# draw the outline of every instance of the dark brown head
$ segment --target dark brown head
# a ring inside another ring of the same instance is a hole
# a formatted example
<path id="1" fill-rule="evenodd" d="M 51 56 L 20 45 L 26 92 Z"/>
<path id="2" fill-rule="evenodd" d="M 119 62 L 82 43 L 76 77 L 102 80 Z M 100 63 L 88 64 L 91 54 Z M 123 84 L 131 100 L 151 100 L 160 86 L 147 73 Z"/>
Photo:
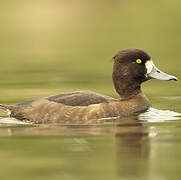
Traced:
<path id="1" fill-rule="evenodd" d="M 156 68 L 151 59 L 150 55 L 149 55 L 145 52 L 143 50 L 134 48 L 129 48 L 131 49 L 126 49 L 118 52 L 113 58 L 114 62 L 113 73 L 113 79 L 115 88 L 118 93 L 121 97 L 128 98 L 137 94 L 141 91 L 141 86 L 140 88 L 141 83 L 152 78 L 158 79 L 161 80 L 177 80 L 177 78 L 164 73 L 158 69 Z"/>

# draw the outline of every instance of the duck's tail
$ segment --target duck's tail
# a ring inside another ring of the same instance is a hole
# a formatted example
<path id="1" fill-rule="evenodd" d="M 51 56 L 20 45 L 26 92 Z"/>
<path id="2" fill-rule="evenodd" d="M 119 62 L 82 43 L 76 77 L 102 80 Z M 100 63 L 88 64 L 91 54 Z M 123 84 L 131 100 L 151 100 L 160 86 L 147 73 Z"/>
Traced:
<path id="1" fill-rule="evenodd" d="M 8 105 L 0 104 L 0 109 L 8 109 Z"/>
<path id="2" fill-rule="evenodd" d="M 9 115 L 10 117 L 11 111 L 10 110 L 10 106 L 2 104 L 0 104 L 0 108 L 1 110 L 2 108 L 3 112 L 4 110 L 8 117 Z"/>

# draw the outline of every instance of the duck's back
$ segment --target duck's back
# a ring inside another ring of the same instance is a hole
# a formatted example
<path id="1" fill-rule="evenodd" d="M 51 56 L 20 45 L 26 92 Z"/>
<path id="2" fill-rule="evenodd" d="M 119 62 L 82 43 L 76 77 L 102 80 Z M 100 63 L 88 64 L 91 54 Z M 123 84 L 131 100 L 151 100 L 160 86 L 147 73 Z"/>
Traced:
<path id="1" fill-rule="evenodd" d="M 116 101 L 117 100 L 113 98 L 108 96 L 103 95 L 90 91 L 71 91 L 73 92 L 68 92 L 59 94 L 54 96 L 51 96 L 43 98 L 26 101 L 25 101 L 21 103 L 15 104 L 15 106 L 24 107 L 22 106 L 27 106 L 31 104 L 36 101 L 38 101 L 42 99 L 45 99 L 51 102 L 54 102 L 70 106 L 88 106 L 92 104 L 94 104 L 107 103 L 112 101 Z"/>
<path id="2" fill-rule="evenodd" d="M 89 91 L 73 91 L 75 92 L 71 92 L 63 93 L 58 95 L 41 98 L 22 102 L 23 103 L 19 103 L 12 105 L 1 105 L 2 110 L 3 109 L 8 110 L 10 117 L 14 117 L 21 120 L 28 120 L 37 123 L 55 123 L 60 122 L 71 121 L 71 119 L 78 119 L 76 120 L 96 118 L 100 116 L 100 117 L 103 115 L 98 115 L 104 113 L 103 111 L 102 113 L 102 105 L 104 104 L 108 104 L 111 102 L 118 101 L 118 100 L 108 96 L 106 96 L 96 93 Z"/>

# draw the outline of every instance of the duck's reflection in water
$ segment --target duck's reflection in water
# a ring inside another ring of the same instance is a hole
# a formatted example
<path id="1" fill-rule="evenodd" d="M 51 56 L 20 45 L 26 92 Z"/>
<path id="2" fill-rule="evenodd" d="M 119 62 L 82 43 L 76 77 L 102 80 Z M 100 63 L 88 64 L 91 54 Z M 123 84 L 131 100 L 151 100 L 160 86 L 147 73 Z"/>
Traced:
<path id="1" fill-rule="evenodd" d="M 86 146 L 89 146 L 89 148 L 94 147 L 93 149 L 96 149 L 95 154 L 93 152 L 92 156 L 98 158 L 96 153 L 100 151 L 103 155 L 106 151 L 114 152 L 112 158 L 105 157 L 112 154 L 108 152 L 104 158 L 109 160 L 115 165 L 117 174 L 120 177 L 126 179 L 129 177 L 129 179 L 133 179 L 141 177 L 146 177 L 148 174 L 150 152 L 149 139 L 148 135 L 151 133 L 148 129 L 146 125 L 137 119 L 139 117 L 131 117 L 129 118 L 121 118 L 105 120 L 94 120 L 89 123 L 81 123 L 65 125 L 61 124 L 41 125 L 41 126 L 21 128 L 17 127 L 7 127 L 8 131 L 8 135 L 14 136 L 18 135 L 27 136 L 42 136 L 46 135 L 50 136 L 54 135 L 63 136 L 68 135 L 72 136 L 77 135 L 83 139 L 85 138 L 86 142 Z M 88 137 L 96 137 L 94 135 L 104 137 L 103 139 L 95 138 L 98 140 L 90 141 L 84 135 L 91 135 Z M 110 143 L 107 150 L 103 149 L 100 150 L 98 144 L 100 144 L 101 142 L 103 146 L 107 147 L 107 143 Z M 79 144 L 83 150 L 85 144 Z M 106 134 L 110 134 L 110 136 L 103 136 Z M 98 165 L 100 163 L 97 159 Z M 111 137 L 111 140 L 107 137 Z M 115 156 L 115 161 L 113 160 Z"/>
<path id="2" fill-rule="evenodd" d="M 149 133 L 147 129 L 144 125 L 144 124 L 136 122 L 129 122 L 129 124 L 126 120 L 118 125 L 117 124 L 115 137 L 116 141 L 116 147 L 117 155 L 116 153 L 117 162 L 118 174 L 120 177 L 132 179 L 142 178 L 147 176 L 148 174 L 149 159 L 150 153 L 149 139 L 148 137 Z"/>

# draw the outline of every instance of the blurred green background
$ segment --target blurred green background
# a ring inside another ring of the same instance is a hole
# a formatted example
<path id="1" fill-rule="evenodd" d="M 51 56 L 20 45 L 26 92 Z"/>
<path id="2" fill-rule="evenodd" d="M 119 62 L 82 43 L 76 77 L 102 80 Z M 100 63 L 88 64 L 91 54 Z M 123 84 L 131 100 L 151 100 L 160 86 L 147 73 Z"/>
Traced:
<path id="1" fill-rule="evenodd" d="M 116 52 L 122 49 L 132 47 L 141 48 L 150 53 L 155 64 L 163 71 L 181 78 L 180 68 L 181 26 L 181 0 L 154 0 L 150 1 L 140 0 L 75 0 L 14 0 L 0 0 L 0 102 L 9 104 L 23 101 L 29 99 L 51 95 L 67 91 L 80 90 L 90 90 L 115 97 L 119 97 L 114 90 L 111 76 L 113 63 L 111 59 Z M 126 124 L 98 126 L 33 127 L 7 124 L 0 124 L 0 178 L 4 180 L 19 180 L 23 179 L 52 180 L 56 179 L 67 180 L 103 179 L 152 180 L 180 179 L 181 125 L 181 120 L 164 123 L 151 123 L 138 121 L 133 118 Z M 181 101 L 180 82 L 162 82 L 155 79 L 143 84 L 143 89 L 155 108 L 173 110 L 181 113 Z"/>
<path id="2" fill-rule="evenodd" d="M 40 97 L 73 90 L 91 90 L 113 96 L 118 97 L 114 90 L 111 77 L 112 69 L 112 63 L 111 58 L 116 52 L 122 49 L 132 47 L 141 48 L 150 53 L 155 64 L 161 69 L 180 78 L 180 55 L 181 37 L 180 39 L 181 25 L 180 18 L 181 14 L 180 10 L 181 2 L 177 0 L 157 0 L 149 1 L 139 0 L 135 1 L 131 0 L 116 0 L 112 1 L 104 0 L 93 1 L 87 0 L 68 1 L 62 0 L 29 0 L 25 1 L 21 0 L 16 1 L 4 0 L 0 0 L 0 60 L 1 64 L 0 73 L 0 103 L 13 103 L 37 97 Z M 180 83 L 168 82 L 162 82 L 153 80 L 144 85 L 144 91 L 151 100 L 157 95 L 180 95 Z"/>

